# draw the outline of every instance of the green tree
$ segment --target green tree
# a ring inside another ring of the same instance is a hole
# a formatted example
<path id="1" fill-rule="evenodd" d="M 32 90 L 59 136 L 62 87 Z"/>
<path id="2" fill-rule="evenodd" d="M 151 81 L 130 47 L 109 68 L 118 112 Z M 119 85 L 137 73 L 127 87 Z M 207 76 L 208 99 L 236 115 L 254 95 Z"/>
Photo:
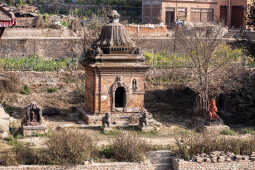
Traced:
<path id="1" fill-rule="evenodd" d="M 15 0 L 8 0 L 7 2 L 9 6 L 11 6 L 15 4 Z"/>

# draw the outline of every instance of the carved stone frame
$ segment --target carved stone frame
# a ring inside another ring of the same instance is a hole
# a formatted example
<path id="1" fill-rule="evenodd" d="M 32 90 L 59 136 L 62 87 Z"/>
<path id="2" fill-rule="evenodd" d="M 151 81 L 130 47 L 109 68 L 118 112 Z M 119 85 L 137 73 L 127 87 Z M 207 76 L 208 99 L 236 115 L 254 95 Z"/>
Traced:
<path id="1" fill-rule="evenodd" d="M 111 102 L 112 100 L 111 104 L 112 112 L 116 112 L 120 110 L 116 110 L 115 105 L 115 93 L 118 88 L 121 87 L 125 89 L 125 104 L 122 111 L 125 112 L 127 111 L 128 99 L 129 89 L 127 85 L 123 82 L 119 80 L 118 80 L 114 82 L 111 89 L 111 98 L 112 98 Z"/>

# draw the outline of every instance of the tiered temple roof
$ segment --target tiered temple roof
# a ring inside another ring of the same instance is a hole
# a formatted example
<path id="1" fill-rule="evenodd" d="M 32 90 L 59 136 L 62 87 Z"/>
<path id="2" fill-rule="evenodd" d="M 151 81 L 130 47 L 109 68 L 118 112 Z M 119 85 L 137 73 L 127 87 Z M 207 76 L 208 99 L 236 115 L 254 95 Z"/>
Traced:
<path id="1" fill-rule="evenodd" d="M 102 27 L 102 30 L 98 40 L 97 40 L 92 44 L 91 48 L 87 50 L 81 62 L 85 66 L 101 68 L 114 68 L 119 67 L 126 68 L 140 68 L 149 67 L 145 63 L 145 59 L 142 53 L 141 48 L 136 47 L 135 42 L 130 39 L 125 29 L 125 26 L 119 23 L 120 16 L 116 10 L 114 10 L 108 15 L 110 22 Z"/>

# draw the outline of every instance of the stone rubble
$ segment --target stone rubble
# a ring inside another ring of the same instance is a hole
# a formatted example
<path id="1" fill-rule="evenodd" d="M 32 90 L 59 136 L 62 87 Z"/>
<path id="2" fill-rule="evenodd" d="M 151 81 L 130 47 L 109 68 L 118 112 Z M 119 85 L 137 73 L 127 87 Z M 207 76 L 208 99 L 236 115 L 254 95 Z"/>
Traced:
<path id="1" fill-rule="evenodd" d="M 0 138 L 7 138 L 9 134 L 9 123 L 10 117 L 8 113 L 6 113 L 2 105 L 0 103 Z"/>
<path id="2" fill-rule="evenodd" d="M 198 154 L 193 157 L 191 161 L 200 163 L 204 162 L 211 163 L 221 163 L 225 162 L 240 161 L 255 161 L 255 152 L 253 152 L 250 156 L 246 155 L 235 155 L 234 153 L 230 153 L 230 152 L 225 153 L 222 151 L 213 151 L 215 152 L 211 152 L 209 155 L 204 153 Z"/>

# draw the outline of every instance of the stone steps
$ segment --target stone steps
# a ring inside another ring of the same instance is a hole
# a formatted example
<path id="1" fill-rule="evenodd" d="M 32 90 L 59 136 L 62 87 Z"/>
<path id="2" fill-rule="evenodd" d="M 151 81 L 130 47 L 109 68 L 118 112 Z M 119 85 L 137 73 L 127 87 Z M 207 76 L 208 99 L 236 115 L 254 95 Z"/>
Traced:
<path id="1" fill-rule="evenodd" d="M 151 163 L 155 170 L 170 170 L 174 169 L 172 167 L 171 160 L 171 156 L 173 156 L 173 153 L 169 150 L 161 150 L 157 151 L 153 151 L 146 153 L 147 160 L 148 159 L 149 159 Z"/>

